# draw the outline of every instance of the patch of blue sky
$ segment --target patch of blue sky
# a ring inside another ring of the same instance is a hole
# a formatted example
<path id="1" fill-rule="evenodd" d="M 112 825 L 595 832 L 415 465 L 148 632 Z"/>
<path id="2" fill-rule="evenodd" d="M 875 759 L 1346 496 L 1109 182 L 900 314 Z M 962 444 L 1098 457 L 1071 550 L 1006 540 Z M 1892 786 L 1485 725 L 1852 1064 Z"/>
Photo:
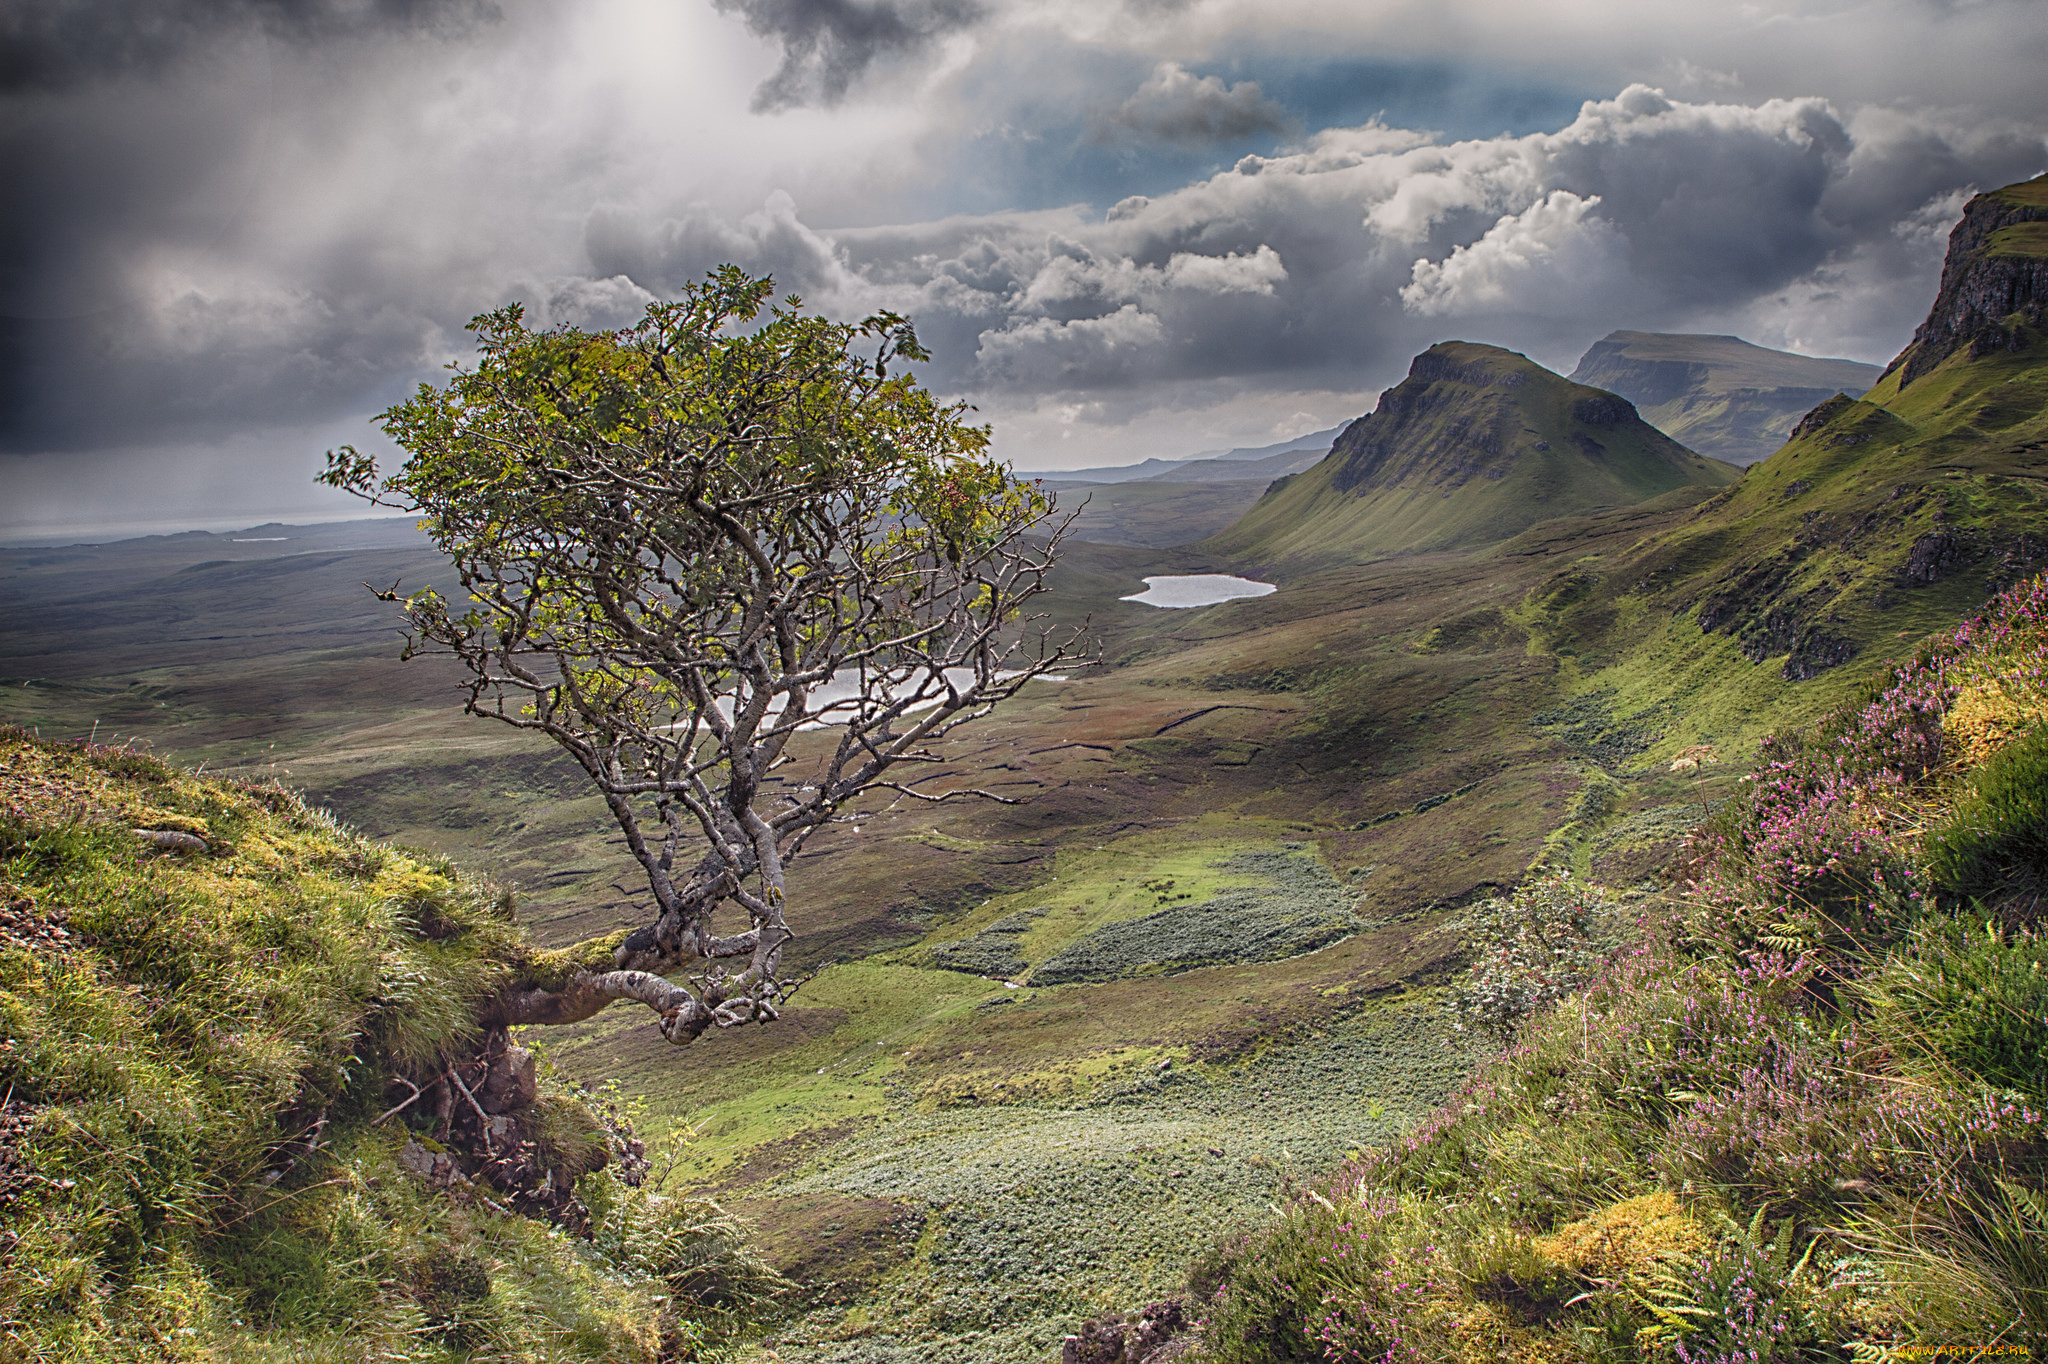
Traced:
<path id="1" fill-rule="evenodd" d="M 1028 82 L 982 95 L 978 115 L 947 156 L 947 173 L 932 177 L 912 202 L 896 210 L 911 218 L 1031 210 L 1085 203 L 1098 215 L 1129 195 L 1157 196 L 1227 170 L 1247 155 L 1273 155 L 1319 129 L 1360 125 L 1378 116 L 1389 125 L 1433 131 L 1447 141 L 1554 130 L 1572 122 L 1583 101 L 1601 94 L 1445 62 L 1347 58 L 1320 60 L 1297 54 L 1242 54 L 1221 62 L 1188 65 L 1194 77 L 1215 77 L 1231 88 L 1250 80 L 1295 126 L 1284 132 L 1265 130 L 1199 144 L 1143 134 L 1113 122 L 1118 104 L 1152 73 L 1125 54 L 1067 50 L 1060 81 Z"/>

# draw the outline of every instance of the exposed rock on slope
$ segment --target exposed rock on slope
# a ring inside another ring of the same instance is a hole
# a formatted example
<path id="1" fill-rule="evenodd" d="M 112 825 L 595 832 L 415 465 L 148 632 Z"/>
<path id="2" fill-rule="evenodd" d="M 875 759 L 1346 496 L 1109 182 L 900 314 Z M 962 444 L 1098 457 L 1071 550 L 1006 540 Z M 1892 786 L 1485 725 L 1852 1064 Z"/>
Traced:
<path id="1" fill-rule="evenodd" d="M 2028 345 L 2027 328 L 2041 329 L 2048 310 L 2048 175 L 1972 198 L 1952 235 L 1936 302 L 1910 344 L 1884 373 L 1898 372 L 1901 391 L 1934 369 L 1947 357 L 1966 346 L 1974 359 L 2003 351 L 2018 352 Z"/>
<path id="2" fill-rule="evenodd" d="M 1783 444 L 1802 415 L 1837 393 L 1860 395 L 1880 378 L 1880 367 L 1847 360 L 1817 358 L 1764 348 L 1731 336 L 1614 331 L 1587 350 L 1570 379 L 1617 393 L 1635 403 L 1644 419 L 1697 452 L 1744 466 L 1767 457 Z"/>
<path id="3" fill-rule="evenodd" d="M 1626 398 L 1574 383 L 1511 351 L 1468 342 L 1444 342 L 1416 358 L 1406 381 L 1384 393 L 1375 412 L 1348 425 L 1324 460 L 1306 472 L 1278 481 L 1252 511 L 1212 543 L 1225 552 L 1253 559 L 1359 560 L 1397 552 L 1482 545 L 1510 538 L 1538 522 L 1602 507 L 1629 505 L 1694 484 L 1722 486 L 1740 476 L 1733 466 L 1699 456 L 1644 422 Z"/>

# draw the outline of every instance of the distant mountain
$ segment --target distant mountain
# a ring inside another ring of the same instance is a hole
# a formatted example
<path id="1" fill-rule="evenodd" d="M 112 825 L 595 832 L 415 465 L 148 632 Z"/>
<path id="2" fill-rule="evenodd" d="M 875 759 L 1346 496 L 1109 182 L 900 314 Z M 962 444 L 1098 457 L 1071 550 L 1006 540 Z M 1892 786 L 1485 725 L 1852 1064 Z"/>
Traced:
<path id="1" fill-rule="evenodd" d="M 1115 484 L 1167 475 L 1193 461 L 1149 458 L 1140 463 L 1122 466 L 1108 466 L 1066 470 L 1048 470 L 1020 471 L 1020 476 L 1037 479 L 1054 484 Z"/>
<path id="2" fill-rule="evenodd" d="M 1403 551 L 1474 546 L 1506 540 L 1538 522 L 1602 507 L 1630 505 L 1690 485 L 1722 486 L 1740 477 L 1736 467 L 1697 455 L 1644 421 L 1625 398 L 1567 380 L 1517 353 L 1486 345 L 1453 341 L 1438 344 L 1416 358 L 1405 381 L 1383 394 L 1375 412 L 1346 426 L 1327 457 L 1307 471 L 1279 481 L 1245 517 L 1210 543 L 1220 552 L 1253 561 L 1366 559 Z"/>
<path id="3" fill-rule="evenodd" d="M 1295 448 L 1254 459 L 1226 456 L 1188 462 L 1168 471 L 1148 476 L 1147 481 L 1198 483 L 1253 481 L 1269 483 L 1274 479 L 1310 468 L 1328 453 L 1337 427 L 1318 444 Z"/>
<path id="4" fill-rule="evenodd" d="M 1575 382 L 1603 388 L 1629 399 L 1647 422 L 1696 451 L 1741 466 L 1767 457 L 1782 445 L 1801 416 L 1838 392 L 1854 396 L 1866 391 L 1880 378 L 1880 367 L 1847 360 L 1815 358 L 1764 348 L 1731 336 L 1615 331 L 1592 346 L 1569 377 Z"/>
<path id="5" fill-rule="evenodd" d="M 1056 483 L 1117 483 L 1141 480 L 1185 482 L 1209 482 L 1270 479 L 1309 465 L 1326 452 L 1342 426 L 1306 434 L 1261 447 L 1242 447 L 1171 460 L 1150 458 L 1138 464 L 1036 472 L 1037 477 Z"/>
<path id="6" fill-rule="evenodd" d="M 1344 429 L 1343 424 L 1260 447 L 1239 447 L 1212 457 L 1217 460 L 1242 462 L 1261 461 L 1282 454 L 1307 450 L 1326 451 L 1334 440 Z"/>

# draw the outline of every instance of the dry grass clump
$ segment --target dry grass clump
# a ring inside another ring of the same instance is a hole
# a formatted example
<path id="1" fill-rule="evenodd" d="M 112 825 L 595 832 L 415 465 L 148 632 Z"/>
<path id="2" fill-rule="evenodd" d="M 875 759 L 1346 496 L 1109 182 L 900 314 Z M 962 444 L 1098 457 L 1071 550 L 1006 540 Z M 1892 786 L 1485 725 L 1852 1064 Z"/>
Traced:
<path id="1" fill-rule="evenodd" d="M 1990 756 L 2048 718 L 2048 699 L 2024 684 L 1997 676 L 1975 679 L 1959 688 L 1942 716 L 1943 747 L 1956 760 L 1970 767 L 1981 766 Z"/>

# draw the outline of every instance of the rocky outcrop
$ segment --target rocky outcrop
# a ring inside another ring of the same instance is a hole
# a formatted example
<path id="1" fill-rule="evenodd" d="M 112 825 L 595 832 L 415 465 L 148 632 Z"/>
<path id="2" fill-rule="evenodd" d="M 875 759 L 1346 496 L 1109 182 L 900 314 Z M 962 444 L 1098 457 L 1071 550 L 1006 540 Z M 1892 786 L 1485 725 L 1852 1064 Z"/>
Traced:
<path id="1" fill-rule="evenodd" d="M 1183 1304 L 1177 1299 L 1169 1299 L 1148 1305 L 1135 1320 L 1092 1320 L 1083 1323 L 1079 1331 L 1063 1342 L 1060 1364 L 1165 1364 L 1181 1355 L 1189 1325 Z"/>
<path id="2" fill-rule="evenodd" d="M 2026 346 L 2025 327 L 2041 328 L 2048 313 L 2048 229 L 2034 226 L 2048 223 L 2048 176 L 1973 198 L 1951 235 L 1936 302 L 1906 349 L 1887 367 L 1886 375 L 1898 370 L 1901 390 L 1930 371 L 1958 350 L 1966 347 L 1973 358 Z"/>
<path id="3" fill-rule="evenodd" d="M 1951 529 L 1942 529 L 1922 534 L 1910 546 L 1904 571 L 1905 580 L 1914 585 L 1928 585 L 1939 581 L 1968 563 L 1975 555 L 1975 547 L 1968 536 Z"/>
<path id="4" fill-rule="evenodd" d="M 1844 393 L 1838 393 L 1815 405 L 1791 430 L 1789 440 L 1798 440 L 1817 433 L 1844 412 L 1853 406 L 1854 400 Z"/>

